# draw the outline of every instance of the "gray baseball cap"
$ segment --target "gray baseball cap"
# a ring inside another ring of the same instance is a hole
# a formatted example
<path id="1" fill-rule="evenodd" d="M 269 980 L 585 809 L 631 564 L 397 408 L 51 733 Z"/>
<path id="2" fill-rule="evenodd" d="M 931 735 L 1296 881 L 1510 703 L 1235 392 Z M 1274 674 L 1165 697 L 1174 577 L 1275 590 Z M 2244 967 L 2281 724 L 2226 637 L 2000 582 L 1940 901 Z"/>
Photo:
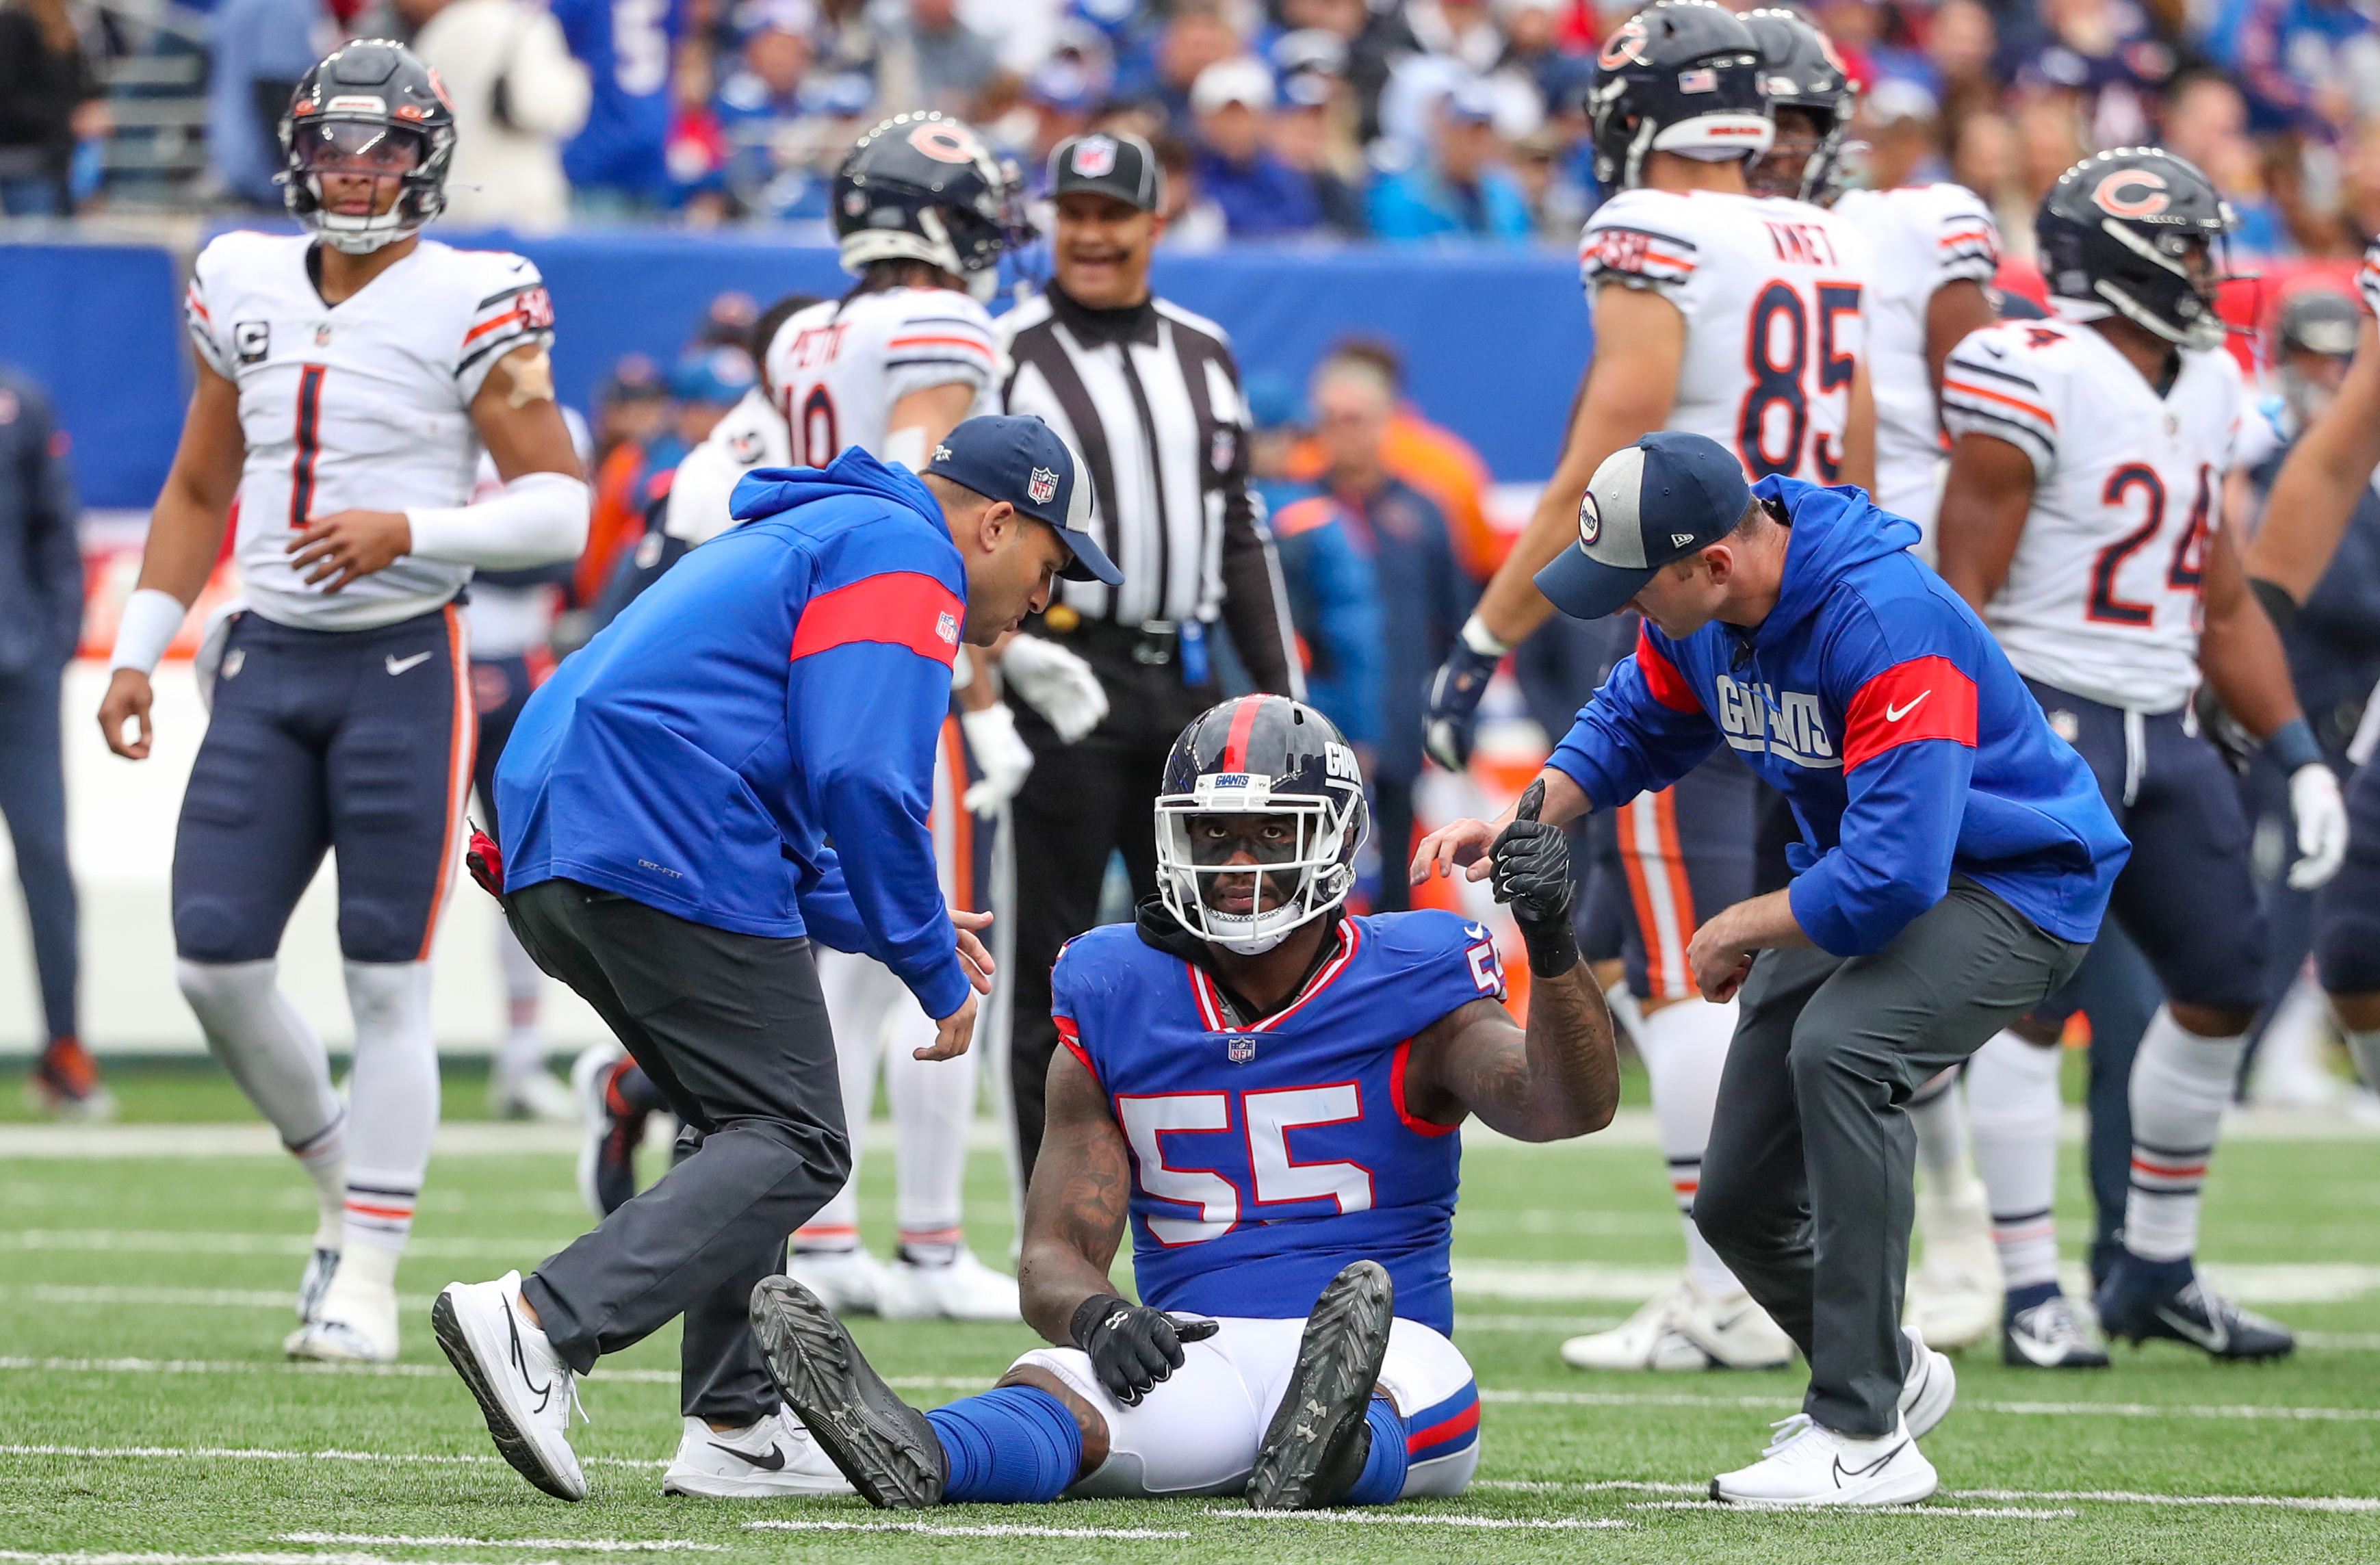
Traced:
<path id="1" fill-rule="evenodd" d="M 1753 500 L 1739 460 L 1718 442 L 1698 434 L 1660 431 L 1614 453 L 1598 467 L 1583 496 L 1578 517 L 1579 540 L 1536 574 L 1535 584 L 1557 608 L 1572 617 L 1590 620 L 1608 616 L 1622 608 L 1659 569 L 1693 554 L 1733 531 Z"/>

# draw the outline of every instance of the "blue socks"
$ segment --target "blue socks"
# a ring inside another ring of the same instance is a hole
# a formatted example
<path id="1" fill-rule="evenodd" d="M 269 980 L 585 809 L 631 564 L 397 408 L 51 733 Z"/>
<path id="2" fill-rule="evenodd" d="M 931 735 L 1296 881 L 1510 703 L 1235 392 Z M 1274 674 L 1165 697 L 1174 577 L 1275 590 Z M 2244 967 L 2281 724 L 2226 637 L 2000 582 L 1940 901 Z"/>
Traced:
<path id="1" fill-rule="evenodd" d="M 947 1457 L 948 1472 L 941 1497 L 945 1503 L 1013 1503 L 1055 1501 L 1075 1480 L 1082 1459 L 1082 1435 L 1074 1416 L 1056 1397 L 1039 1388 L 1020 1385 L 1001 1388 L 929 1411 L 927 1414 Z M 1397 1438 L 1399 1484 L 1403 1471 L 1402 1425 Z"/>
<path id="2" fill-rule="evenodd" d="M 1355 1484 L 1341 1498 L 1341 1504 L 1374 1506 L 1394 1503 L 1401 1498 L 1409 1467 L 1405 1423 L 1387 1398 L 1375 1393 L 1366 1412 L 1372 1440 L 1364 1468 Z"/>

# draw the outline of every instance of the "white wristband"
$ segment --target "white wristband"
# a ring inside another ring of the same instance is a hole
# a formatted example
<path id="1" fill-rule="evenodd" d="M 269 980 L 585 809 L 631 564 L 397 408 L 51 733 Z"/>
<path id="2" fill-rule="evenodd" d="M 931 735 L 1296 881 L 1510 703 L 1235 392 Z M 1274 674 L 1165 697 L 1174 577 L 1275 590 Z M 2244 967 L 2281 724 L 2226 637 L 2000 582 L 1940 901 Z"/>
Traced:
<path id="1" fill-rule="evenodd" d="M 136 588 L 123 608 L 110 669 L 130 668 L 146 674 L 152 673 L 179 632 L 188 610 L 170 593 L 155 588 Z"/>
<path id="2" fill-rule="evenodd" d="M 1461 640 L 1474 651 L 1483 656 L 1503 657 L 1512 649 L 1508 645 L 1495 637 L 1479 615 L 1475 613 L 1466 621 L 1461 630 Z"/>

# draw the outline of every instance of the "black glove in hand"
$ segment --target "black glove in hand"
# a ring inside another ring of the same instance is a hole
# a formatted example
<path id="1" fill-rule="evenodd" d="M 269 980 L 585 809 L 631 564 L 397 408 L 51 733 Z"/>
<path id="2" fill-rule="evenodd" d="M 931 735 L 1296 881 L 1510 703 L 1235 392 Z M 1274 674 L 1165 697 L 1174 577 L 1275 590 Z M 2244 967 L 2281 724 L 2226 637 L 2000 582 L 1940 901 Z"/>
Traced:
<path id="1" fill-rule="evenodd" d="M 1532 973 L 1548 977 L 1567 973 L 1579 960 L 1572 917 L 1576 891 L 1567 840 L 1560 828 L 1539 821 L 1546 786 L 1540 778 L 1524 793 L 1514 820 L 1499 835 L 1491 848 L 1491 886 L 1497 901 L 1510 904 L 1529 951 Z"/>
<path id="2" fill-rule="evenodd" d="M 1069 1326 L 1074 1343 L 1088 1355 L 1100 1384 L 1123 1406 L 1136 1406 L 1150 1389 L 1185 1362 L 1181 1343 L 1205 1340 L 1218 1331 L 1219 1323 L 1208 1317 L 1171 1315 L 1108 1294 L 1087 1299 L 1075 1312 Z"/>

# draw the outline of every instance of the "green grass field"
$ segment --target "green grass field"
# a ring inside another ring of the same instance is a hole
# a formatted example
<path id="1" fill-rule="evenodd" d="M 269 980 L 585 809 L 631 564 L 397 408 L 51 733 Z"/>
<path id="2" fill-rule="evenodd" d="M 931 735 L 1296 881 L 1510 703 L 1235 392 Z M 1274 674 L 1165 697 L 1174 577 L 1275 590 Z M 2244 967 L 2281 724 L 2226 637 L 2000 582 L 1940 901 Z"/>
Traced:
<path id="1" fill-rule="evenodd" d="M 1710 1474 L 1748 1461 L 1800 1396 L 1800 1376 L 1586 1377 L 1555 1356 L 1561 1335 L 1624 1315 L 1623 1271 L 1674 1266 L 1681 1253 L 1658 1157 L 1639 1135 L 1531 1150 L 1487 1141 L 1471 1148 L 1458 1242 L 1459 1332 L 1487 1397 L 1480 1481 L 1465 1498 L 1355 1516 L 1257 1519 L 1234 1502 L 1079 1503 L 1036 1509 L 953 1508 L 917 1523 L 844 1501 L 718 1502 L 662 1499 L 659 1469 L 676 1441 L 674 1335 L 607 1361 L 583 1390 L 589 1422 L 576 1432 L 595 1491 L 576 1508 L 547 1500 L 495 1459 L 474 1405 L 429 1338 L 426 1304 L 443 1282 L 528 1268 L 585 1227 L 565 1156 L 552 1150 L 440 1158 L 399 1287 L 408 1299 L 404 1362 L 383 1374 L 291 1368 L 277 1358 L 311 1209 L 310 1192 L 281 1157 L 24 1157 L 0 1135 L 0 1560 L 55 1565 L 528 1565 L 631 1551 L 741 1559 L 1490 1560 L 2375 1560 L 2380 1546 L 2380 1140 L 2251 1140 L 2225 1147 L 2213 1180 L 2206 1253 L 2271 1301 L 2257 1306 L 2310 1334 L 2295 1359 L 2264 1369 L 2216 1366 L 2176 1347 L 2119 1352 L 2114 1371 L 2075 1377 L 2001 1369 L 1994 1353 L 1962 1355 L 1960 1405 L 1927 1444 L 1945 1492 L 1912 1511 L 1828 1516 L 1724 1513 L 1699 1498 Z M 860 1322 L 856 1333 L 880 1366 L 929 1403 L 989 1382 L 1030 1339 L 1025 1328 Z M 227 1085 L 199 1072 L 120 1074 L 128 1114 L 148 1121 L 247 1119 Z M 1006 1254 L 1008 1210 L 997 1158 L 978 1153 L 970 1173 L 971 1237 L 989 1258 Z M 868 1164 L 863 1211 L 875 1243 L 888 1238 L 892 1169 L 880 1156 Z M 2075 1237 L 2085 1221 L 2070 1149 L 2062 1211 Z M 448 1097 L 455 1119 L 478 1109 L 478 1081 L 458 1075 Z"/>

